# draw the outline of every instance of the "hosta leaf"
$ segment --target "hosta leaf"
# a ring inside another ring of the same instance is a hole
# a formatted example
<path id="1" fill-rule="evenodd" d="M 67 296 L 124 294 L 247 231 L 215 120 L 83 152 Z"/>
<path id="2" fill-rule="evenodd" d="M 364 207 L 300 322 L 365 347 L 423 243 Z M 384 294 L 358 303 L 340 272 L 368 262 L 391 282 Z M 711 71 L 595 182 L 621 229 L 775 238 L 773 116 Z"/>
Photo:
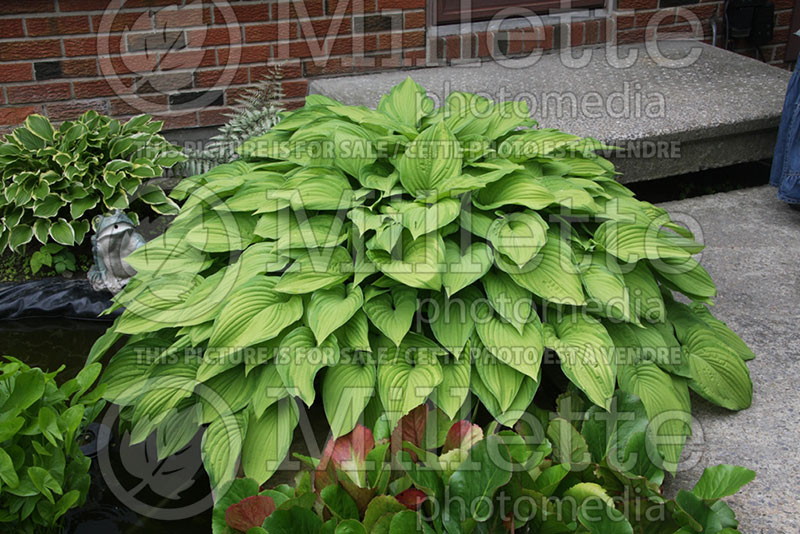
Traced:
<path id="1" fill-rule="evenodd" d="M 357 311 L 361 309 L 363 302 L 363 294 L 361 288 L 351 284 L 346 287 L 338 286 L 328 289 L 317 290 L 312 296 L 306 310 L 308 326 L 311 328 L 318 343 L 326 339 L 328 335 L 349 321 Z"/>
<path id="2" fill-rule="evenodd" d="M 33 213 L 35 217 L 39 217 L 47 219 L 54 217 L 65 204 L 64 200 L 57 196 L 52 194 L 45 197 L 42 201 L 36 202 Z"/>
<path id="3" fill-rule="evenodd" d="M 455 198 L 444 198 L 432 204 L 425 204 L 418 202 L 390 202 L 390 207 L 398 213 L 387 210 L 386 215 L 393 215 L 411 234 L 412 238 L 416 239 L 422 235 L 435 231 L 447 225 L 458 217 L 461 207 L 461 202 Z M 381 219 L 380 215 L 373 215 L 374 218 Z"/>
<path id="4" fill-rule="evenodd" d="M 748 369 L 741 357 L 733 349 L 721 342 L 713 330 L 699 319 L 688 306 L 677 302 L 670 302 L 667 306 L 669 320 L 674 325 L 677 337 L 688 356 L 692 377 L 690 387 L 704 398 L 718 405 L 733 410 L 740 410 L 749 407 L 752 402 L 753 387 Z"/>
<path id="5" fill-rule="evenodd" d="M 425 89 L 415 82 L 410 77 L 401 83 L 393 87 L 388 94 L 382 97 L 377 107 L 377 111 L 396 121 L 411 128 L 416 129 L 421 118 L 433 109 L 433 103 L 427 96 Z"/>
<path id="6" fill-rule="evenodd" d="M 523 266 L 535 256 L 546 242 L 548 225 L 537 212 L 527 211 L 506 214 L 495 219 L 489 228 L 486 236 L 496 250 L 506 256 L 519 267 Z"/>
<path id="7" fill-rule="evenodd" d="M 371 351 L 368 335 L 369 329 L 369 323 L 365 313 L 362 308 L 356 312 L 348 321 L 334 333 L 339 341 L 340 347 L 352 350 Z"/>
<path id="8" fill-rule="evenodd" d="M 489 210 L 509 205 L 523 206 L 535 210 L 541 210 L 555 201 L 554 195 L 544 186 L 537 182 L 538 178 L 520 173 L 514 173 L 489 184 L 473 196 L 473 204 L 480 209 Z"/>
<path id="9" fill-rule="evenodd" d="M 469 358 L 446 357 L 441 363 L 442 375 L 442 380 L 435 390 L 434 403 L 452 420 L 456 419 L 469 393 L 470 379 L 472 366 Z"/>
<path id="10" fill-rule="evenodd" d="M 592 310 L 600 315 L 629 322 L 638 323 L 637 317 L 631 311 L 631 297 L 623 275 L 616 265 L 614 258 L 600 252 L 586 255 L 581 263 L 581 277 L 587 293 L 590 299 L 594 304 L 590 304 Z"/>
<path id="11" fill-rule="evenodd" d="M 269 362 L 256 365 L 254 369 L 250 370 L 248 376 L 248 380 L 252 377 L 256 382 L 255 390 L 250 405 L 252 409 L 252 415 L 259 419 L 270 406 L 289 395 L 281 378 L 274 360 Z M 275 344 L 277 349 L 277 343 L 273 342 L 269 344 Z"/>
<path id="12" fill-rule="evenodd" d="M 347 360 L 327 369 L 323 382 L 322 397 L 326 415 L 334 439 L 346 434 L 353 430 L 366 406 L 374 395 L 377 373 L 374 363 L 368 362 L 363 364 L 351 356 Z"/>
<path id="13" fill-rule="evenodd" d="M 593 238 L 599 248 L 627 263 L 635 263 L 641 259 L 672 258 L 687 258 L 691 255 L 687 250 L 677 245 L 671 240 L 663 238 L 657 226 L 653 225 L 647 226 L 642 224 L 613 221 L 607 221 L 599 226 L 595 232 Z"/>
<path id="14" fill-rule="evenodd" d="M 456 293 L 481 278 L 491 267 L 494 261 L 494 257 L 491 248 L 484 243 L 478 242 L 474 243 L 467 248 L 463 256 L 458 244 L 448 239 L 445 243 L 445 269 L 442 275 L 442 282 L 447 296 L 451 297 Z"/>
<path id="15" fill-rule="evenodd" d="M 492 308 L 506 321 L 515 327 L 521 335 L 524 326 L 531 316 L 533 309 L 532 295 L 529 291 L 519 286 L 504 272 L 492 269 L 481 280 Z"/>
<path id="16" fill-rule="evenodd" d="M 440 292 L 434 294 L 428 308 L 428 318 L 434 335 L 437 341 L 458 359 L 475 328 L 476 302 L 483 297 L 476 287 L 468 287 L 452 298 Z"/>
<path id="17" fill-rule="evenodd" d="M 518 420 L 526 414 L 526 410 L 531 404 L 538 387 L 538 382 L 526 376 L 523 377 L 522 383 L 516 396 L 507 410 L 502 410 L 494 392 L 489 389 L 483 382 L 478 372 L 473 372 L 471 376 L 470 389 L 480 400 L 489 412 L 501 425 L 510 427 L 516 424 Z"/>
<path id="18" fill-rule="evenodd" d="M 343 220 L 332 215 L 320 214 L 293 226 L 279 238 L 276 244 L 276 250 L 281 251 L 291 249 L 311 249 L 336 246 L 342 243 L 346 237 Z"/>
<path id="19" fill-rule="evenodd" d="M 541 323 L 537 314 L 532 314 L 528 322 L 524 324 L 521 332 L 513 325 L 504 321 L 499 315 L 495 315 L 493 311 L 486 303 L 482 303 L 477 313 L 476 320 L 476 330 L 484 347 L 500 361 L 535 380 L 538 380 L 539 369 L 542 361 L 544 343 Z"/>
<path id="20" fill-rule="evenodd" d="M 49 234 L 50 222 L 45 219 L 37 218 L 33 224 L 33 231 L 34 235 L 39 242 L 43 244 L 47 243 L 49 239 Z"/>
<path id="21" fill-rule="evenodd" d="M 302 317 L 303 305 L 300 297 L 281 294 L 275 291 L 275 277 L 258 277 L 240 287 L 227 301 L 219 316 L 214 323 L 214 328 L 209 341 L 209 348 L 213 348 L 221 354 L 229 353 L 275 337 L 287 326 Z"/>
<path id="22" fill-rule="evenodd" d="M 70 225 L 73 229 L 75 237 L 75 243 L 80 245 L 83 241 L 90 228 L 90 224 L 88 220 L 81 220 L 79 221 L 71 221 Z"/>
<path id="23" fill-rule="evenodd" d="M 438 122 L 424 130 L 407 148 L 398 165 L 401 183 L 408 192 L 417 197 L 425 197 L 445 189 L 448 182 L 461 174 L 462 161 L 461 148 L 456 138 L 448 129 L 443 122 Z"/>
<path id="24" fill-rule="evenodd" d="M 185 239 L 167 232 L 153 239 L 127 256 L 125 261 L 140 273 L 164 274 L 189 272 L 196 273 L 207 267 L 206 256 L 202 251 L 190 245 Z"/>
<path id="25" fill-rule="evenodd" d="M 66 220 L 60 218 L 52 224 L 49 230 L 49 233 L 53 240 L 60 244 L 67 246 L 72 246 L 75 242 L 75 232 L 73 228 Z"/>
<path id="26" fill-rule="evenodd" d="M 53 142 L 54 130 L 49 120 L 44 116 L 36 114 L 30 114 L 25 121 L 25 127 L 32 133 L 45 141 Z"/>
<path id="27" fill-rule="evenodd" d="M 549 317 L 545 330 L 545 344 L 557 353 L 561 361 L 561 367 L 565 375 L 579 388 L 583 391 L 592 402 L 606 409 L 609 408 L 615 385 L 616 373 L 615 364 L 613 360 L 614 344 L 608 333 L 599 321 L 581 312 L 575 312 L 571 314 L 565 314 L 560 319 Z"/>
<path id="28" fill-rule="evenodd" d="M 650 260 L 650 268 L 660 277 L 666 280 L 673 287 L 691 298 L 703 299 L 716 296 L 716 287 L 706 270 L 693 258 L 667 258 L 656 260 Z"/>
<path id="29" fill-rule="evenodd" d="M 256 222 L 250 214 L 234 213 L 219 211 L 207 211 L 204 220 L 189 231 L 185 238 L 187 242 L 197 249 L 207 252 L 224 252 L 244 249 L 251 243 Z"/>
<path id="30" fill-rule="evenodd" d="M 442 381 L 443 377 L 440 363 L 436 354 L 424 347 L 409 346 L 405 351 L 402 347 L 395 351 L 387 350 L 380 358 L 378 364 L 378 390 L 381 402 L 389 422 L 389 428 L 393 430 L 402 417 L 418 406 L 424 403 L 428 396 Z"/>
<path id="31" fill-rule="evenodd" d="M 291 294 L 305 294 L 343 282 L 353 274 L 353 261 L 348 251 L 340 246 L 331 248 L 303 252 L 283 274 L 275 287 L 276 291 Z"/>
<path id="32" fill-rule="evenodd" d="M 277 369 L 289 393 L 300 397 L 309 407 L 313 404 L 315 397 L 314 380 L 317 374 L 323 367 L 336 365 L 340 356 L 338 342 L 334 336 L 329 336 L 318 345 L 310 328 L 304 326 L 295 329 L 290 332 L 282 339 L 276 360 Z"/>
<path id="33" fill-rule="evenodd" d="M 353 124 L 348 124 L 344 127 L 337 127 L 332 131 L 331 138 L 333 145 L 334 164 L 344 171 L 353 176 L 359 176 L 363 168 L 375 162 L 377 155 L 371 139 L 372 134 L 365 129 Z"/>
<path id="34" fill-rule="evenodd" d="M 17 224 L 11 231 L 9 241 L 9 246 L 13 251 L 17 251 L 18 248 L 30 242 L 33 237 L 33 230 L 29 225 Z"/>
<path id="35" fill-rule="evenodd" d="M 417 288 L 439 290 L 441 286 L 443 266 L 445 257 L 445 248 L 443 240 L 438 233 L 428 234 L 413 240 L 404 233 L 402 241 L 402 253 L 400 258 L 396 258 L 391 254 L 382 250 L 367 250 L 367 257 L 377 265 L 381 272 L 403 284 Z"/>
<path id="36" fill-rule="evenodd" d="M 525 375 L 485 351 L 475 355 L 474 368 L 483 384 L 492 392 L 499 405 L 500 412 L 505 412 L 510 408 L 520 389 Z"/>
<path id="37" fill-rule="evenodd" d="M 580 278 L 573 253 L 568 243 L 561 239 L 555 232 L 551 231 L 545 244 L 531 261 L 521 268 L 498 262 L 499 267 L 506 271 L 514 282 L 538 296 L 550 302 L 580 306 L 586 303 Z"/>
<path id="38" fill-rule="evenodd" d="M 700 303 L 694 303 L 690 306 L 697 316 L 712 329 L 719 338 L 723 340 L 724 344 L 735 351 L 744 361 L 754 359 L 755 355 L 741 338 L 734 332 L 723 322 L 715 318 L 704 304 Z"/>
<path id="39" fill-rule="evenodd" d="M 241 466 L 246 476 L 254 479 L 260 485 L 267 481 L 275 472 L 288 453 L 292 440 L 293 432 L 299 420 L 298 408 L 293 399 L 284 399 L 268 408 L 260 418 L 251 418 L 247 426 L 247 430 L 242 448 Z"/>
<path id="40" fill-rule="evenodd" d="M 416 290 L 402 286 L 396 286 L 386 293 L 374 297 L 363 303 L 364 311 L 372 324 L 398 347 L 410 328 L 417 309 L 417 294 Z"/>
<path id="41" fill-rule="evenodd" d="M 338 210 L 348 208 L 353 205 L 353 192 L 348 180 L 339 170 L 328 167 L 306 167 L 289 177 L 279 190 L 270 191 L 271 198 L 287 200 L 293 210 Z"/>
<path id="42" fill-rule="evenodd" d="M 235 478 L 240 454 L 247 429 L 247 418 L 248 412 L 243 411 L 236 414 L 229 414 L 213 421 L 205 430 L 201 444 L 201 451 L 204 468 L 208 474 L 211 488 L 217 489 Z"/>
<path id="43" fill-rule="evenodd" d="M 652 322 L 663 322 L 666 317 L 665 307 L 661 292 L 655 278 L 644 262 L 638 262 L 632 270 L 629 266 L 623 266 L 623 277 L 631 302 L 631 309 L 639 318 Z"/>

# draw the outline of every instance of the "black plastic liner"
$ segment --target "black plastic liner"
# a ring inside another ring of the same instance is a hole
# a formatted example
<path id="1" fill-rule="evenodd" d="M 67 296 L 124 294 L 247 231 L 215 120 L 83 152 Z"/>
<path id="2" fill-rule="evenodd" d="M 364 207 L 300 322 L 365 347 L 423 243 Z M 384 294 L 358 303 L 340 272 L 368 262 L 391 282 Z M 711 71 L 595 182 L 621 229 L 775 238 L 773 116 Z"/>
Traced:
<path id="1" fill-rule="evenodd" d="M 115 314 L 100 317 L 99 314 L 112 305 L 112 293 L 105 291 L 97 292 L 93 290 L 87 280 L 70 280 L 59 278 L 51 278 L 25 282 L 0 284 L 0 320 L 51 317 L 79 319 L 113 320 Z"/>

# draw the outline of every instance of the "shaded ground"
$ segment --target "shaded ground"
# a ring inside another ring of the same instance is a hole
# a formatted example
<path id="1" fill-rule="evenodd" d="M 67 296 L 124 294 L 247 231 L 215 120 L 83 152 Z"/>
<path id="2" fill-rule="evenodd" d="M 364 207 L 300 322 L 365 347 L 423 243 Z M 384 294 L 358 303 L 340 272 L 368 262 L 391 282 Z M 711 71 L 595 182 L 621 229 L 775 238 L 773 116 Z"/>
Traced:
<path id="1" fill-rule="evenodd" d="M 800 476 L 800 285 L 800 214 L 776 199 L 774 187 L 765 186 L 662 204 L 677 220 L 689 215 L 697 223 L 707 246 L 701 261 L 717 284 L 719 294 L 713 312 L 745 340 L 758 357 L 748 364 L 755 387 L 753 407 L 737 414 L 708 404 L 695 396 L 692 410 L 696 418 L 695 436 L 684 452 L 684 458 L 693 458 L 694 467 L 678 476 L 667 488 L 671 494 L 682 488 L 690 488 L 706 466 L 721 463 L 739 464 L 755 470 L 758 477 L 740 493 L 728 500 L 741 522 L 740 529 L 743 534 L 795 534 L 800 532 L 800 496 L 795 488 Z"/>

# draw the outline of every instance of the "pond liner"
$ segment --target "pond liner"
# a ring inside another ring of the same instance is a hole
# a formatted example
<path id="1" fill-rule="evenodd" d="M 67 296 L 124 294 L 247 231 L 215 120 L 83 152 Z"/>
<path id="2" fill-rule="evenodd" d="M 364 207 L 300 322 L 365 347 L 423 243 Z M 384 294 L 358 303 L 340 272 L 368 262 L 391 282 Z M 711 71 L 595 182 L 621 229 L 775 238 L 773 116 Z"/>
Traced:
<path id="1" fill-rule="evenodd" d="M 62 318 L 112 321 L 121 311 L 100 317 L 100 313 L 112 305 L 112 293 L 105 291 L 94 291 L 87 280 L 68 280 L 61 277 L 15 283 L 0 284 L 0 320 L 62 317 Z"/>

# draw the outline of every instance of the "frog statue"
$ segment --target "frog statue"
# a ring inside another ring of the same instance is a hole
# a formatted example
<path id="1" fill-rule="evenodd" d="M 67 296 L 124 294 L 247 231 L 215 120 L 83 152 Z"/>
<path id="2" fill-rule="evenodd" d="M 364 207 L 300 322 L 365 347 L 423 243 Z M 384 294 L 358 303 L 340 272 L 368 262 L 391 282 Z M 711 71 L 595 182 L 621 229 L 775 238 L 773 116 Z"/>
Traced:
<path id="1" fill-rule="evenodd" d="M 135 250 L 145 244 L 145 240 L 135 229 L 133 222 L 120 210 L 115 210 L 109 214 L 96 216 L 93 222 L 95 233 L 91 239 L 94 263 L 87 275 L 89 281 L 94 291 L 107 290 L 114 294 L 119 292 L 136 272 L 124 259 Z"/>

